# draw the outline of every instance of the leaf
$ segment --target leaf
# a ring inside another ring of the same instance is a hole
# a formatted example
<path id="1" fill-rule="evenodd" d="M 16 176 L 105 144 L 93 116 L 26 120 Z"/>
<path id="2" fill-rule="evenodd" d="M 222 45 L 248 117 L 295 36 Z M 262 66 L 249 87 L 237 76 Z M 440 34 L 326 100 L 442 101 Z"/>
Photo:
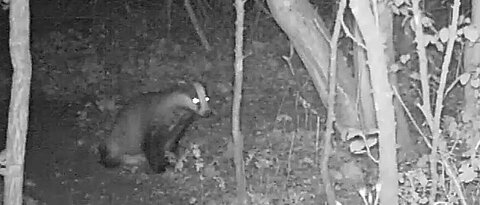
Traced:
<path id="1" fill-rule="evenodd" d="M 292 121 L 292 117 L 288 115 L 284 114 L 281 114 L 276 117 L 276 121 L 280 122 L 285 121 L 287 122 Z"/>
<path id="2" fill-rule="evenodd" d="M 477 175 L 472 166 L 469 165 L 471 164 L 463 164 L 459 170 L 461 172 L 458 176 L 458 178 L 460 181 L 468 183 L 474 180 L 477 176 Z"/>
<path id="3" fill-rule="evenodd" d="M 464 28 L 463 27 L 463 32 L 466 39 L 467 39 L 471 42 L 476 42 L 479 37 L 479 32 L 477 27 L 472 25 L 471 25 Z"/>
<path id="4" fill-rule="evenodd" d="M 478 158 L 473 159 L 471 161 L 472 165 L 474 168 L 474 170 L 479 171 L 480 169 L 480 159 Z"/>
<path id="5" fill-rule="evenodd" d="M 355 154 L 361 154 L 366 152 L 366 147 L 368 146 L 369 148 L 372 147 L 377 144 L 378 140 L 377 138 L 369 138 L 366 140 L 366 144 L 364 140 L 356 140 L 351 142 L 349 147 L 351 152 Z"/>
<path id="6" fill-rule="evenodd" d="M 404 54 L 406 55 L 401 55 L 400 58 L 400 62 L 404 64 L 406 64 L 411 58 L 412 57 L 408 54 Z"/>
<path id="7" fill-rule="evenodd" d="M 428 179 L 424 173 L 420 171 L 418 173 L 417 171 L 415 177 L 421 185 L 422 187 L 426 187 L 428 184 Z"/>
<path id="8" fill-rule="evenodd" d="M 402 5 L 405 1 L 406 0 L 394 0 L 394 3 L 396 7 L 398 7 Z"/>
<path id="9" fill-rule="evenodd" d="M 306 164 L 308 164 L 312 166 L 315 164 L 315 163 L 313 159 L 309 157 L 304 157 L 306 158 L 303 158 L 302 162 Z"/>
<path id="10" fill-rule="evenodd" d="M 458 124 L 454 121 L 449 122 L 451 123 L 445 123 L 448 124 L 447 129 L 448 131 L 452 133 L 458 130 L 457 127 L 458 129 Z"/>
<path id="11" fill-rule="evenodd" d="M 420 74 L 417 72 L 413 71 L 409 76 L 411 79 L 416 80 L 420 80 Z"/>
<path id="12" fill-rule="evenodd" d="M 431 27 L 432 27 L 434 21 L 432 21 L 434 20 L 426 16 L 423 16 L 421 19 L 421 25 L 422 23 L 423 27 L 428 27 L 426 28 Z"/>
<path id="13" fill-rule="evenodd" d="M 424 155 L 420 157 L 417 161 L 416 165 L 419 167 L 424 167 L 428 165 L 429 161 L 428 156 L 426 155 Z"/>
<path id="14" fill-rule="evenodd" d="M 464 28 L 460 28 L 462 29 L 458 29 L 457 32 L 457 36 L 461 36 L 464 35 Z"/>
<path id="15" fill-rule="evenodd" d="M 437 50 L 437 51 L 442 52 L 443 52 L 444 48 L 444 45 L 440 42 L 435 42 L 434 44 Z"/>
<path id="16" fill-rule="evenodd" d="M 459 26 L 463 24 L 464 24 L 465 19 L 465 15 L 459 15 L 457 22 L 457 26 Z"/>
<path id="17" fill-rule="evenodd" d="M 205 177 L 210 178 L 212 178 L 219 175 L 219 170 L 218 172 L 215 168 L 215 166 L 211 165 L 207 165 L 204 170 L 204 173 Z"/>
<path id="18" fill-rule="evenodd" d="M 410 9 L 409 11 L 408 7 L 400 7 L 400 13 L 401 15 L 406 17 L 405 20 L 408 20 L 409 13 Z M 411 22 L 413 22 L 412 20 Z M 403 23 L 402 25 L 404 25 Z"/>
<path id="19" fill-rule="evenodd" d="M 470 81 L 470 85 L 474 88 L 479 88 L 480 84 L 479 78 L 474 78 L 476 79 L 471 79 Z"/>
<path id="20" fill-rule="evenodd" d="M 399 7 L 394 6 L 392 7 L 391 8 L 392 12 L 396 15 L 399 15 L 400 13 L 399 9 L 397 8 Z"/>
<path id="21" fill-rule="evenodd" d="M 471 74 L 469 73 L 466 73 L 462 74 L 459 78 L 460 82 L 462 86 L 465 86 L 471 77 Z"/>
<path id="22" fill-rule="evenodd" d="M 6 164 L 7 159 L 6 158 L 7 152 L 6 154 L 6 149 L 5 149 L 1 151 L 0 154 L 0 165 L 5 166 Z"/>
<path id="23" fill-rule="evenodd" d="M 358 129 L 353 128 L 349 128 L 351 129 L 348 129 L 346 133 L 345 132 L 342 138 L 345 142 L 345 140 L 349 140 L 356 137 L 364 137 L 363 131 Z"/>
<path id="24" fill-rule="evenodd" d="M 391 65 L 390 68 L 390 72 L 395 73 L 401 70 L 401 66 L 397 63 L 395 63 Z"/>
<path id="25" fill-rule="evenodd" d="M 427 197 L 422 197 L 419 201 L 420 204 L 428 204 L 429 200 Z"/>
<path id="26" fill-rule="evenodd" d="M 424 47 L 428 46 L 430 43 L 435 44 L 437 41 L 437 37 L 436 37 L 432 35 L 424 34 Z"/>
<path id="27" fill-rule="evenodd" d="M 438 34 L 439 34 L 439 36 L 440 40 L 444 43 L 448 41 L 449 37 L 449 32 L 447 28 L 445 27 L 441 29 Z"/>
<path id="28" fill-rule="evenodd" d="M 265 159 L 258 159 L 257 163 L 256 161 L 255 164 L 256 168 L 261 169 L 269 168 L 273 163 L 269 160 Z"/>

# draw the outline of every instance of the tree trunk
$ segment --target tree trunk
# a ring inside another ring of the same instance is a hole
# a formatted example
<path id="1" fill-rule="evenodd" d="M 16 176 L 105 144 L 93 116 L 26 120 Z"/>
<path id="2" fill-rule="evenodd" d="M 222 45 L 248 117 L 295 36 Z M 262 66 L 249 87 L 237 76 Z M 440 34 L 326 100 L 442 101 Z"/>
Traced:
<path id="1" fill-rule="evenodd" d="M 240 205 L 247 204 L 246 181 L 244 164 L 243 157 L 244 139 L 240 129 L 240 111 L 242 94 L 243 74 L 243 42 L 244 20 L 244 0 L 235 0 L 236 16 L 236 20 L 235 24 L 236 28 L 235 39 L 235 60 L 234 67 L 235 71 L 234 92 L 232 110 L 232 132 L 234 148 L 234 159 L 236 175 L 237 188 L 237 202 L 236 204 Z"/>
<path id="2" fill-rule="evenodd" d="M 377 9 L 378 13 L 373 12 L 369 0 L 356 0 L 349 3 L 363 37 L 367 50 L 367 61 L 370 68 L 370 73 L 376 110 L 376 117 L 378 121 L 379 133 L 379 151 L 380 155 L 379 166 L 379 182 L 382 186 L 379 199 L 381 204 L 398 204 L 398 182 L 396 156 L 395 121 L 394 109 L 392 99 L 393 93 L 388 78 L 388 57 L 385 50 L 385 35 L 381 28 L 379 20 L 380 16 L 378 14 L 385 12 L 386 6 L 382 5 L 385 2 L 378 2 Z"/>
<path id="3" fill-rule="evenodd" d="M 278 24 L 288 36 L 290 41 L 294 46 L 296 51 L 300 57 L 313 81 L 316 89 L 324 105 L 326 105 L 328 100 L 328 74 L 330 50 L 329 43 L 331 36 L 322 19 L 312 5 L 306 0 L 266 0 L 273 16 Z M 360 124 L 356 103 L 356 98 L 357 86 L 356 86 L 352 71 L 347 65 L 345 56 L 340 52 L 338 52 L 337 65 L 337 93 L 335 107 L 336 126 L 337 130 L 341 132 L 343 137 L 352 128 L 362 130 Z M 366 127 L 365 130 L 374 130 L 376 127 Z M 365 123 L 371 125 L 376 125 L 376 122 Z"/>
<path id="4" fill-rule="evenodd" d="M 393 100 L 394 110 L 395 108 L 396 136 L 397 144 L 400 145 L 401 149 L 399 149 L 398 160 L 400 162 L 407 160 L 416 152 L 415 150 L 416 142 L 415 135 L 411 135 L 410 133 L 408 121 L 404 110 L 399 99 L 395 97 Z M 379 17 L 379 23 L 381 31 L 385 34 L 386 40 L 385 44 L 386 46 L 385 53 L 387 57 L 387 64 L 389 69 L 395 60 L 395 51 L 393 31 L 393 14 L 389 7 L 385 4 L 378 3 Z M 389 72 L 389 81 L 392 86 L 398 87 L 396 72 Z"/>
<path id="5" fill-rule="evenodd" d="M 17 0 L 15 1 L 10 1 L 10 48 L 12 63 L 14 70 L 12 81 L 12 85 L 10 106 L 8 124 L 7 143 L 6 147 L 7 155 L 4 192 L 4 205 L 22 205 L 22 200 L 23 180 L 25 147 L 28 124 L 29 104 L 30 87 L 31 79 L 32 66 L 29 43 L 30 45 L 30 21 L 29 0 Z"/>
<path id="6" fill-rule="evenodd" d="M 464 108 L 463 121 L 466 122 L 472 121 L 475 122 L 479 121 L 479 116 L 480 106 L 478 102 L 478 95 L 475 93 L 478 88 L 476 89 L 469 84 L 466 84 L 464 91 Z M 466 73 L 475 73 L 477 68 L 480 63 L 480 43 L 467 43 L 465 47 L 464 60 L 464 67 Z M 471 26 L 476 26 L 476 28 L 480 28 L 480 1 L 476 0 L 472 0 L 472 7 Z"/>

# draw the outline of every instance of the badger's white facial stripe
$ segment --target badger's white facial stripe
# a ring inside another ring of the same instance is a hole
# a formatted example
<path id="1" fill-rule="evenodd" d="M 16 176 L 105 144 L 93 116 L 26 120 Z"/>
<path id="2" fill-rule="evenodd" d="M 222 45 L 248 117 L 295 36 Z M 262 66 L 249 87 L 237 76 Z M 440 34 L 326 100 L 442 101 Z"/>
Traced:
<path id="1" fill-rule="evenodd" d="M 206 94 L 205 88 L 199 83 L 195 82 L 194 81 L 193 85 L 196 91 L 198 98 L 191 99 L 194 104 L 196 104 L 200 103 L 200 107 L 198 111 L 198 114 L 203 115 L 209 111 L 210 109 L 207 102 L 210 100 Z"/>

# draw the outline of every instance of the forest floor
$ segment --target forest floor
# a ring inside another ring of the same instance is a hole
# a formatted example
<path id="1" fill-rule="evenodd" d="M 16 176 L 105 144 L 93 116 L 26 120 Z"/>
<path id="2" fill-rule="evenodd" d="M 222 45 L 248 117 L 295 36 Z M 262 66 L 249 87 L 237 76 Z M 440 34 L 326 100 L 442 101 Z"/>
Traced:
<path id="1" fill-rule="evenodd" d="M 215 104 L 211 106 L 217 111 L 217 115 L 207 119 L 202 119 L 195 123 L 187 133 L 183 144 L 187 146 L 191 143 L 199 144 L 203 153 L 201 161 L 205 163 L 202 171 L 196 171 L 195 166 L 199 160 L 190 157 L 184 168 L 176 171 L 170 170 L 163 174 L 155 175 L 119 169 L 106 169 L 98 163 L 98 156 L 90 143 L 85 143 L 82 139 L 93 139 L 83 135 L 93 134 L 82 132 L 77 126 L 76 107 L 66 107 L 48 101 L 36 100 L 34 95 L 31 105 L 30 127 L 28 137 L 25 173 L 26 173 L 25 194 L 40 204 L 180 204 L 230 204 L 234 199 L 234 173 L 228 141 L 231 135 L 229 108 L 231 104 Z M 244 97 L 242 121 L 243 133 L 246 137 L 246 153 L 251 161 L 247 166 L 251 169 L 248 173 L 252 185 L 264 184 L 267 188 L 254 187 L 260 193 L 251 193 L 262 195 L 257 201 L 283 201 L 282 193 L 295 187 L 278 187 L 274 184 L 301 184 L 296 173 L 286 174 L 287 159 L 285 154 L 291 147 L 291 130 L 293 126 L 278 119 L 278 114 L 287 117 L 295 112 L 295 98 L 291 96 L 284 97 L 290 93 L 286 87 L 267 88 L 263 85 L 251 85 L 247 82 Z M 307 144 L 312 145 L 314 131 L 303 129 L 303 136 L 309 138 Z M 312 147 L 303 147 L 303 142 L 293 147 L 298 147 L 298 151 L 307 150 L 306 155 L 313 153 Z M 307 178 L 315 176 L 316 171 L 310 171 L 304 167 L 298 173 L 310 173 Z M 302 123 L 308 123 L 310 128 L 316 122 L 302 119 Z M 290 181 L 283 178 L 292 174 Z M 271 196 L 261 190 L 270 190 Z M 292 162 L 292 172 L 297 170 Z M 319 185 L 313 185 L 318 192 Z M 269 169 L 275 174 L 267 174 Z M 299 142 L 303 141 L 299 133 Z M 274 140 L 278 145 L 271 145 Z M 304 204 L 297 200 L 297 204 Z M 272 165 L 259 165 L 263 163 Z"/>
<path id="2" fill-rule="evenodd" d="M 198 120 L 186 134 L 182 144 L 190 151 L 189 146 L 193 143 L 201 147 L 202 155 L 200 159 L 189 156 L 182 169 L 154 175 L 120 169 L 106 169 L 98 163 L 98 156 L 90 135 L 105 128 L 100 127 L 95 130 L 82 130 L 78 128 L 78 111 L 82 107 L 68 106 L 45 100 L 33 94 L 32 99 L 26 158 L 26 172 L 25 194 L 39 204 L 192 204 L 231 204 L 234 200 L 234 172 L 229 141 L 231 134 L 230 114 L 231 98 L 220 100 L 212 99 L 212 108 L 218 113 L 210 118 Z M 296 107 L 296 98 L 289 85 L 294 84 L 288 76 L 288 68 L 280 66 L 282 61 L 265 55 L 246 60 L 246 66 L 253 70 L 246 74 L 246 79 L 242 112 L 242 131 L 245 136 L 248 177 L 251 185 L 250 190 L 253 204 L 283 203 L 288 204 L 309 204 L 322 199 L 313 197 L 321 191 L 321 185 L 301 180 L 318 180 L 318 170 L 309 162 L 298 161 L 299 158 L 312 158 L 305 161 L 314 160 L 315 120 L 311 115 L 309 120 L 304 118 L 304 109 Z M 319 101 L 311 91 L 303 94 L 306 99 Z M 217 63 L 215 69 L 228 69 L 229 63 Z M 291 137 L 295 127 L 300 131 L 296 139 Z M 283 196 L 287 192 L 291 192 L 288 197 Z M 203 168 L 195 169 L 201 163 Z"/>
<path id="3" fill-rule="evenodd" d="M 110 170 L 105 168 L 98 163 L 98 157 L 89 147 L 78 144 L 79 140 L 79 132 L 74 123 L 72 113 L 60 114 L 48 106 L 48 102 L 40 102 L 34 104 L 36 112 L 32 112 L 31 119 L 35 119 L 29 133 L 26 160 L 26 195 L 36 200 L 41 204 L 145 204 L 187 204 L 191 197 L 181 189 L 183 185 L 178 183 L 176 178 L 184 176 L 172 172 L 164 175 L 149 175 L 114 169 Z"/>

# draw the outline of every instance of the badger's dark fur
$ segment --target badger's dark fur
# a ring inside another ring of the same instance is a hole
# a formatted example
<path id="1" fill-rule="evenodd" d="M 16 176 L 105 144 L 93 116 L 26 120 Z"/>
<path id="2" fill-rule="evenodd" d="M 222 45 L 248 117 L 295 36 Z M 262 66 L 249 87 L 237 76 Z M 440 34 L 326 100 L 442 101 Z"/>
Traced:
<path id="1" fill-rule="evenodd" d="M 210 112 L 204 87 L 198 83 L 193 83 L 193 86 L 172 89 L 168 91 L 151 93 L 144 94 L 131 102 L 120 111 L 114 125 L 111 133 L 99 147 L 100 157 L 100 162 L 107 167 L 115 167 L 126 163 L 124 159 L 125 156 L 144 154 L 151 168 L 157 173 L 164 171 L 167 164 L 165 157 L 165 151 L 169 151 L 176 152 L 180 139 L 182 138 L 187 127 L 195 120 L 196 116 L 206 117 Z"/>
<path id="2" fill-rule="evenodd" d="M 145 136 L 145 139 L 142 147 L 146 158 L 149 162 L 151 169 L 158 173 L 159 172 L 163 172 L 168 162 L 164 155 L 166 150 L 175 154 L 176 154 L 179 142 L 184 134 L 187 128 L 192 124 L 196 117 L 189 114 L 186 114 L 180 118 L 177 124 L 170 127 L 162 127 L 152 128 L 148 135 Z"/>

